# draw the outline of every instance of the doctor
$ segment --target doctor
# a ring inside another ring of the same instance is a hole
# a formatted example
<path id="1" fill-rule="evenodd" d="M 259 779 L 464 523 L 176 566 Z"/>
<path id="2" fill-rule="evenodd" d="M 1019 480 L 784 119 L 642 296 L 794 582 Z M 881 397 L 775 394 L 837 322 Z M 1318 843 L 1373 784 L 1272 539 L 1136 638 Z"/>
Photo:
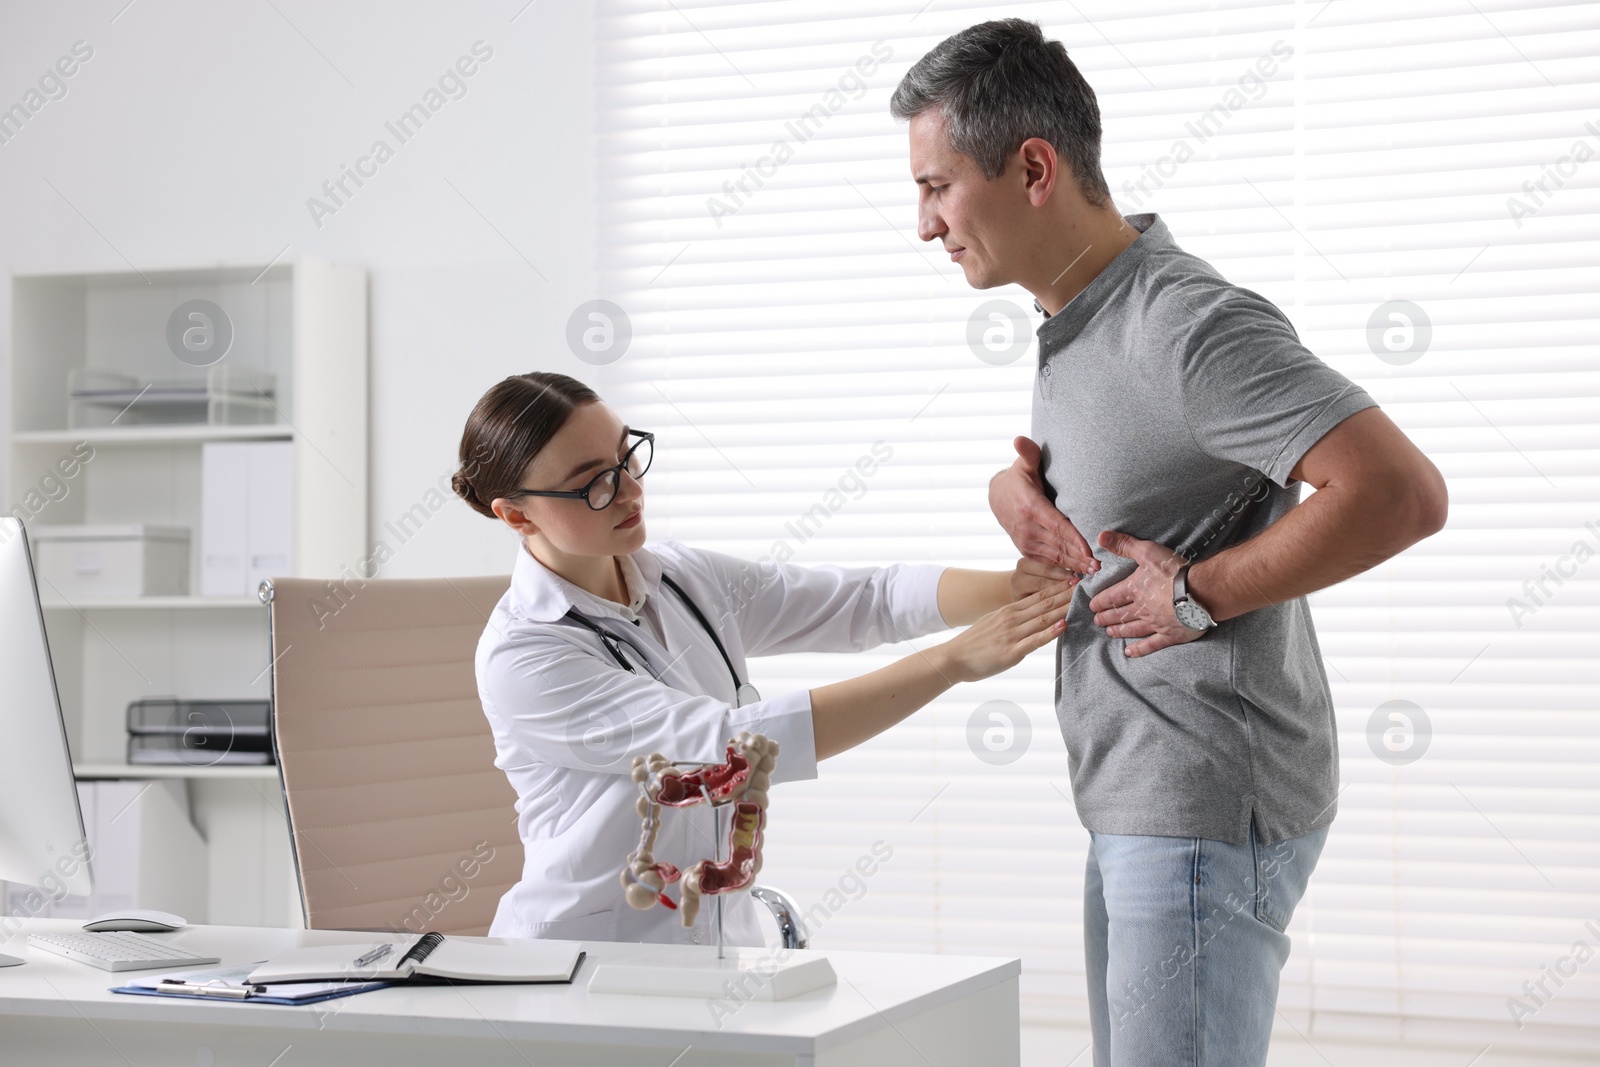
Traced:
<path id="1" fill-rule="evenodd" d="M 632 758 L 660 751 L 673 759 L 721 763 L 727 741 L 740 731 L 760 732 L 781 744 L 774 783 L 816 777 L 817 762 L 861 743 L 905 718 L 956 684 L 996 675 L 1060 635 L 1074 581 L 1065 571 L 1026 561 L 1015 572 L 987 572 L 918 564 L 865 567 L 764 565 L 666 540 L 647 549 L 641 480 L 652 462 L 653 434 L 625 424 L 590 388 L 563 374 L 536 372 L 508 377 L 483 395 L 465 426 L 453 488 L 472 508 L 514 529 L 520 537 L 510 587 L 493 611 L 476 651 L 477 688 L 496 743 L 496 762 L 513 785 L 525 861 L 522 879 L 500 899 L 491 935 L 710 944 L 715 908 L 703 908 L 689 930 L 664 906 L 636 912 L 624 900 L 618 872 L 640 839 Z M 969 626 L 958 635 L 863 676 L 815 688 L 761 696 L 750 683 L 745 657 L 793 652 L 847 652 L 930 634 L 954 626 Z M 654 855 L 683 867 L 714 855 L 712 810 L 704 805 L 672 812 L 662 825 Z M 764 944 L 748 892 L 725 898 L 724 931 L 730 945 Z"/>

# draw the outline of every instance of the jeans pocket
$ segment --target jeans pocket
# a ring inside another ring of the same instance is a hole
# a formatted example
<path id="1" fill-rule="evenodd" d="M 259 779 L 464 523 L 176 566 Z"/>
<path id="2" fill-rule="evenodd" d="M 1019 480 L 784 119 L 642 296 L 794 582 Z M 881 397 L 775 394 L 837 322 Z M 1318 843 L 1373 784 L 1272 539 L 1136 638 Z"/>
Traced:
<path id="1" fill-rule="evenodd" d="M 1304 881 L 1299 875 L 1296 861 L 1299 857 L 1295 839 L 1282 840 L 1271 845 L 1262 844 L 1252 821 L 1251 840 L 1255 869 L 1255 918 L 1280 932 L 1285 932 L 1300 897 L 1304 890 Z"/>

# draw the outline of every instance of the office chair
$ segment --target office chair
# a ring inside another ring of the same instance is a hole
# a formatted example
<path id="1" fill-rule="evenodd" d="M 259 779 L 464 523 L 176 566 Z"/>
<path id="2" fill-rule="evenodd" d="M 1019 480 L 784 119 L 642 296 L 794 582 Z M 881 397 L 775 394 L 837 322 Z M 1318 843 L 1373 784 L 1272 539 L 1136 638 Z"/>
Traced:
<path id="1" fill-rule="evenodd" d="M 515 793 L 494 760 L 492 736 L 478 697 L 474 661 L 477 643 L 493 608 L 509 586 L 509 576 L 335 582 L 278 577 L 262 582 L 258 595 L 270 608 L 273 737 L 305 921 L 307 928 L 486 934 L 501 896 L 521 878 L 524 854 L 516 826 Z M 773 913 L 784 947 L 805 948 L 807 941 L 794 900 L 776 888 L 756 885 L 750 893 Z"/>

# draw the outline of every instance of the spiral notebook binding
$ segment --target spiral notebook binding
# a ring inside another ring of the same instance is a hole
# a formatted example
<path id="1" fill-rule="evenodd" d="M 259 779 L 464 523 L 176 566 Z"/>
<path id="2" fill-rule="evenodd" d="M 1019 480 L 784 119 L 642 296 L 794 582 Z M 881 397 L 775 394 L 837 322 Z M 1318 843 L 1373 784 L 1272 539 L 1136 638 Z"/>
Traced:
<path id="1" fill-rule="evenodd" d="M 445 941 L 445 935 L 437 932 L 427 932 L 396 962 L 395 968 L 399 970 L 408 960 L 420 964 L 441 944 Z"/>

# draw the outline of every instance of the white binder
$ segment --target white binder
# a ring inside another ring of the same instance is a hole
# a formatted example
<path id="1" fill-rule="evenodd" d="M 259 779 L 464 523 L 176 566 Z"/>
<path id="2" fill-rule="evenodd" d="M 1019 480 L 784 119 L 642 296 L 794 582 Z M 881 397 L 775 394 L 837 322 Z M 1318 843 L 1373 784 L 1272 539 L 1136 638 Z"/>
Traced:
<path id="1" fill-rule="evenodd" d="M 202 447 L 201 526 L 200 549 L 200 593 L 204 596 L 243 595 L 246 590 L 246 559 L 248 520 L 249 442 L 206 442 Z"/>
<path id="2" fill-rule="evenodd" d="M 263 578 L 293 573 L 292 546 L 293 528 L 292 441 L 207 442 L 202 451 L 201 594 L 206 596 L 247 595 L 254 592 Z"/>
<path id="3" fill-rule="evenodd" d="M 289 576 L 292 572 L 292 453 L 293 443 L 288 441 L 249 442 L 249 495 L 245 593 L 253 595 L 264 578 Z"/>

